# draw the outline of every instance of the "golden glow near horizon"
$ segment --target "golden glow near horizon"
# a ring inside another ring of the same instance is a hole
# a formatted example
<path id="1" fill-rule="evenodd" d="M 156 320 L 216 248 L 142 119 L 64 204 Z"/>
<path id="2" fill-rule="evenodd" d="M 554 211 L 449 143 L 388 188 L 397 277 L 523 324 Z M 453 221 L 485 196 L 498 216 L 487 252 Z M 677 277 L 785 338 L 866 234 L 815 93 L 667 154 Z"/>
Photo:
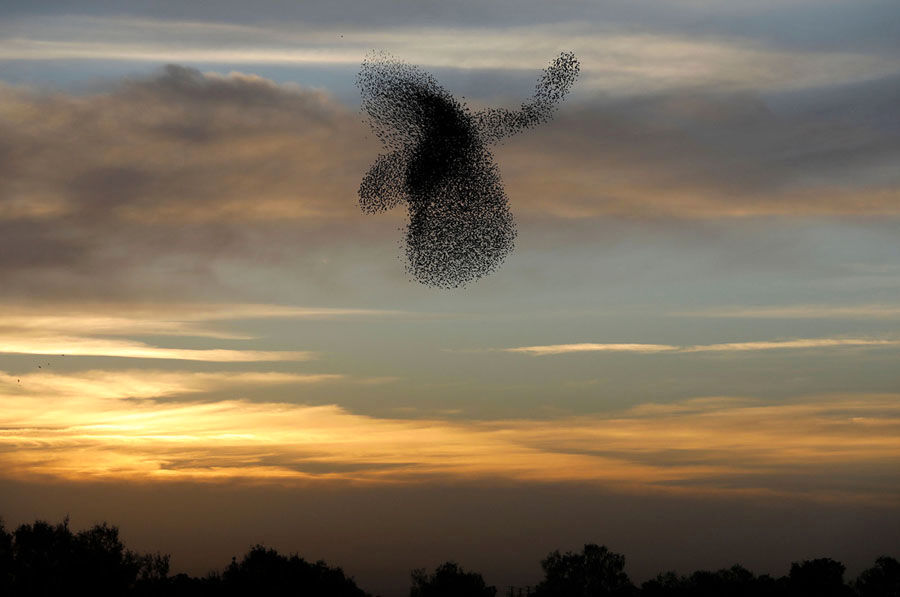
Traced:
<path id="1" fill-rule="evenodd" d="M 124 356 L 129 363 L 146 363 L 146 359 L 176 360 L 181 370 L 130 367 L 81 370 L 42 370 L 16 375 L 0 372 L 0 468 L 4 477 L 22 479 L 47 477 L 74 481 L 97 480 L 161 481 L 172 480 L 302 483 L 330 481 L 361 483 L 414 483 L 459 479 L 465 480 L 593 483 L 631 491 L 780 493 L 826 499 L 895 501 L 900 485 L 893 473 L 900 462 L 900 395 L 871 393 L 826 395 L 782 401 L 728 397 L 679 400 L 663 404 L 644 403 L 613 411 L 541 418 L 469 419 L 431 415 L 412 418 L 360 415 L 337 403 L 304 405 L 298 388 L 337 383 L 381 383 L 386 380 L 335 373 L 259 371 L 197 371 L 182 368 L 192 359 L 223 363 L 310 359 L 312 351 L 279 351 L 163 348 L 121 337 L 156 330 L 162 335 L 206 338 L 208 343 L 254 339 L 229 328 L 233 320 L 274 317 L 311 319 L 401 317 L 398 312 L 280 307 L 260 305 L 185 306 L 109 308 L 102 314 L 87 308 L 50 315 L 40 308 L 14 310 L 0 321 L 0 353 Z M 686 358 L 709 352 L 744 353 L 767 350 L 866 348 L 894 346 L 898 341 L 861 338 L 817 338 L 683 346 L 641 343 L 546 345 L 501 350 L 539 356 L 576 352 L 677 353 Z M 870 481 L 841 482 L 843 472 L 861 468 L 871 471 Z M 812 477 L 820 480 L 814 493 L 803 480 Z"/>
<path id="2" fill-rule="evenodd" d="M 333 381 L 338 376 L 309 376 L 267 373 L 198 373 L 183 371 L 130 370 L 126 371 L 91 371 L 72 374 L 32 373 L 19 378 L 0 375 L 0 466 L 6 478 L 29 479 L 47 477 L 67 480 L 194 481 L 411 483 L 458 479 L 492 481 L 585 482 L 633 491 L 780 493 L 826 499 L 894 502 L 900 488 L 894 473 L 900 460 L 900 395 L 834 395 L 776 403 L 724 397 L 686 400 L 668 404 L 645 404 L 605 415 L 582 415 L 543 420 L 525 419 L 489 420 L 396 419 L 358 415 L 336 405 L 313 406 L 239 399 L 203 400 L 204 391 Z M 862 467 L 882 473 L 881 481 L 844 486 L 828 483 L 811 493 L 801 480 L 813 476 L 840 478 L 842 470 Z"/>

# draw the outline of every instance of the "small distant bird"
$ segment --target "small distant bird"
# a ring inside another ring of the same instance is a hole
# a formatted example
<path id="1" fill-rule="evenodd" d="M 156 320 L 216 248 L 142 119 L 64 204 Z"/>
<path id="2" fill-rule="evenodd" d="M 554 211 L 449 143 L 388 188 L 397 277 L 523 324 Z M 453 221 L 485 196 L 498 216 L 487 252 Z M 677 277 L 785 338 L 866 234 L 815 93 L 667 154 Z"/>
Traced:
<path id="1" fill-rule="evenodd" d="M 362 107 L 387 153 L 380 155 L 363 179 L 359 189 L 359 204 L 365 213 L 382 212 L 405 201 L 410 215 L 405 237 L 409 272 L 423 284 L 447 288 L 458 287 L 492 272 L 513 249 L 516 230 L 500 177 L 488 146 L 525 129 L 550 120 L 559 102 L 566 96 L 579 74 L 580 64 L 572 52 L 563 52 L 552 61 L 537 81 L 534 96 L 516 111 L 494 108 L 474 112 L 439 85 L 432 75 L 383 53 L 368 54 L 356 79 L 362 95 Z"/>

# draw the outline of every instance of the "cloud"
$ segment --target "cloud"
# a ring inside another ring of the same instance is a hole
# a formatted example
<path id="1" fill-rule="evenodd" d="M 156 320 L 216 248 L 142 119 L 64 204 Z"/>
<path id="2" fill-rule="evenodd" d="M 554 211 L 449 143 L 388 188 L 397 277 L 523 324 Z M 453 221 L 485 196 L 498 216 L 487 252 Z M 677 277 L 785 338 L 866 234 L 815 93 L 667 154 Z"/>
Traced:
<path id="1" fill-rule="evenodd" d="M 224 290 L 226 266 L 279 266 L 326 288 L 340 276 L 332 259 L 352 250 L 384 246 L 403 214 L 364 219 L 357 205 L 358 184 L 379 148 L 352 109 L 325 93 L 241 73 L 222 75 L 172 65 L 153 77 L 124 79 L 104 93 L 68 94 L 0 85 L 0 271 L 6 296 L 74 295 L 112 299 L 138 294 L 155 299 L 203 291 L 206 298 Z M 624 218 L 666 220 L 763 217 L 900 216 L 900 186 L 894 165 L 900 155 L 900 136 L 889 117 L 900 95 L 900 78 L 765 98 L 751 90 L 723 90 L 714 86 L 631 92 L 627 97 L 592 92 L 561 112 L 553 124 L 512 140 L 495 153 L 514 213 L 522 220 Z M 544 57 L 531 66 L 530 79 L 545 61 Z"/>
<path id="2" fill-rule="evenodd" d="M 5 305 L 3 315 L 0 319 L 0 336 L 24 338 L 51 338 L 59 336 L 111 336 L 144 335 L 183 336 L 246 340 L 253 337 L 222 329 L 223 324 L 240 320 L 279 319 L 322 320 L 372 318 L 392 318 L 410 314 L 392 310 L 309 307 L 282 305 L 211 303 L 120 303 L 108 302 L 100 305 L 88 303 L 78 304 L 57 304 L 38 306 Z"/>
<path id="3" fill-rule="evenodd" d="M 180 225 L 226 219 L 314 218 L 342 211 L 334 199 L 345 186 L 338 184 L 361 148 L 350 146 L 356 124 L 352 115 L 323 92 L 280 86 L 256 76 L 235 73 L 223 77 L 171 65 L 158 78 L 124 81 L 113 93 L 83 97 L 36 93 L 10 87 L 0 88 L 0 109 L 8 128 L 3 149 L 16 158 L 4 164 L 4 198 L 28 200 L 32 214 L 63 217 L 85 224 L 97 219 L 150 224 L 163 218 L 177 218 Z M 351 202 L 344 209 L 345 213 L 356 206 Z"/>
<path id="4" fill-rule="evenodd" d="M 700 311 L 684 311 L 675 313 L 671 315 L 693 317 L 765 319 L 893 319 L 900 318 L 900 307 L 889 305 L 857 305 L 853 306 L 827 305 L 791 305 L 787 306 L 761 307 L 737 307 L 721 309 L 708 309 Z"/>
<path id="5" fill-rule="evenodd" d="M 344 380 L 345 376 L 337 374 L 302 374 L 275 372 L 219 372 L 165 371 L 149 369 L 118 369 L 114 370 L 94 370 L 60 373 L 43 372 L 18 375 L 0 373 L 0 387 L 4 393 L 18 395 L 26 405 L 28 401 L 42 401 L 48 405 L 64 405 L 71 400 L 86 399 L 94 400 L 155 399 L 219 391 L 244 392 L 253 387 L 277 385 L 300 385 Z M 18 407 L 11 405 L 11 411 L 18 411 Z"/>
<path id="6" fill-rule="evenodd" d="M 896 56 L 876 51 L 858 52 L 848 46 L 841 48 L 786 48 L 730 32 L 719 35 L 687 33 L 675 29 L 639 27 L 617 29 L 604 17 L 602 26 L 589 19 L 524 25 L 479 23 L 478 27 L 429 24 L 412 28 L 397 25 L 376 27 L 370 22 L 318 24 L 304 23 L 253 25 L 216 22 L 164 20 L 129 17 L 68 16 L 63 20 L 46 17 L 22 19 L 0 39 L 0 60 L 78 60 L 275 65 L 357 66 L 365 51 L 379 47 L 425 67 L 471 70 L 533 70 L 564 49 L 574 50 L 587 67 L 582 85 L 609 93 L 620 94 L 689 86 L 708 86 L 733 89 L 801 88 L 869 78 L 897 73 Z"/>
<path id="7" fill-rule="evenodd" d="M 794 219 L 804 217 L 900 215 L 900 181 L 891 165 L 900 157 L 900 133 L 889 121 L 888 102 L 900 99 L 900 78 L 895 77 L 863 84 L 821 89 L 814 93 L 792 93 L 773 98 L 752 91 L 722 92 L 706 88 L 642 94 L 625 99 L 598 96 L 578 108 L 563 109 L 552 127 L 538 130 L 497 152 L 510 197 L 516 197 L 518 210 L 533 214 L 551 214 L 563 218 L 619 217 L 653 219 L 701 219 L 778 217 Z"/>
<path id="8" fill-rule="evenodd" d="M 76 6 L 60 0 L 47 0 L 38 7 L 24 0 L 8 0 L 4 5 L 6 19 L 0 26 L 34 39 L 59 39 L 60 33 L 84 31 L 84 38 L 132 40 L 158 39 L 175 44 L 186 39 L 242 45 L 260 38 L 272 45 L 307 39 L 320 42 L 319 32 L 350 34 L 361 30 L 383 34 L 440 28 L 463 30 L 476 28 L 489 30 L 580 23 L 615 31 L 692 34 L 696 36 L 740 37 L 778 48 L 815 50 L 836 49 L 896 51 L 891 29 L 881 26 L 896 16 L 893 0 L 871 0 L 863 6 L 833 1 L 790 0 L 738 3 L 721 0 L 674 0 L 663 3 L 636 3 L 625 0 L 602 0 L 590 3 L 562 0 L 551 5 L 537 0 L 505 1 L 486 3 L 475 0 L 459 0 L 451 4 L 399 4 L 393 0 L 373 0 L 364 4 L 349 0 L 307 6 L 301 11 L 279 0 L 262 1 L 252 6 L 232 0 L 218 1 L 212 11 L 210 6 L 167 2 L 129 5 L 116 13 L 130 17 L 99 17 L 108 11 L 108 5 L 101 0 L 85 0 Z M 816 23 L 816 27 L 802 27 L 803 23 Z M 336 35 L 324 38 L 331 43 Z"/>
<path id="9" fill-rule="evenodd" d="M 628 343 L 612 343 L 606 344 L 586 343 L 568 344 L 537 346 L 531 346 L 503 349 L 504 352 L 525 353 L 540 356 L 578 352 L 633 352 L 645 354 L 676 351 L 680 351 L 680 347 L 671 345 Z"/>
<path id="10" fill-rule="evenodd" d="M 27 306 L 6 306 L 0 321 L 0 354 L 64 355 L 222 362 L 301 361 L 314 359 L 317 354 L 311 351 L 240 350 L 216 348 L 191 349 L 155 346 L 141 340 L 120 338 L 124 336 L 176 336 L 209 338 L 215 340 L 255 340 L 254 336 L 229 331 L 227 325 L 236 321 L 271 319 L 323 320 L 395 317 L 408 314 L 387 310 L 303 307 L 286 305 L 206 303 L 112 303 L 96 304 L 86 303 Z"/>
<path id="11" fill-rule="evenodd" d="M 220 260 L 251 255 L 256 262 L 271 261 L 329 236 L 325 223 L 349 216 L 348 231 L 357 210 L 355 191 L 370 155 L 356 116 L 322 92 L 275 84 L 252 75 L 209 75 L 172 65 L 157 77 L 124 81 L 110 93 L 81 96 L 38 92 L 0 85 L 0 265 L 5 281 L 3 292 L 30 295 L 60 292 L 114 297 L 136 286 L 146 293 L 149 280 L 155 284 L 154 292 L 163 296 L 184 295 L 183 286 L 215 285 L 213 256 Z M 266 242 L 249 243 L 254 234 L 266 237 Z M 268 223 L 267 233 L 259 233 L 261 221 Z M 297 223 L 289 231 L 285 222 Z"/>
<path id="12" fill-rule="evenodd" d="M 3 153 L 0 219 L 11 247 L 37 236 L 44 252 L 8 251 L 2 266 L 11 267 L 25 259 L 58 259 L 62 253 L 76 260 L 101 248 L 78 229 L 92 230 L 113 222 L 129 232 L 143 231 L 134 241 L 177 224 L 193 235 L 150 235 L 154 252 L 173 241 L 183 250 L 211 245 L 219 250 L 236 241 L 222 230 L 292 220 L 298 224 L 339 219 L 350 221 L 357 215 L 356 189 L 377 149 L 353 111 L 321 92 L 275 83 L 253 75 L 234 73 L 224 76 L 171 65 L 158 77 L 125 81 L 109 94 L 80 96 L 42 93 L 0 86 L 0 115 L 4 120 Z M 517 211 L 574 218 L 607 215 L 666 217 L 735 217 L 768 215 L 897 214 L 900 210 L 894 164 L 900 149 L 900 137 L 890 125 L 890 108 L 900 96 L 900 78 L 781 98 L 777 108 L 752 90 L 725 92 L 705 86 L 634 94 L 624 98 L 593 94 L 578 107 L 565 107 L 552 125 L 516 139 L 500 150 L 500 165 Z M 53 232 L 62 221 L 76 230 L 64 237 Z M 110 236 L 107 225 L 105 241 L 128 241 L 124 234 Z M 543 57 L 529 66 L 532 76 L 547 59 Z"/>
<path id="13" fill-rule="evenodd" d="M 701 345 L 686 347 L 682 352 L 718 352 L 770 350 L 779 349 L 799 349 L 845 347 L 883 347 L 900 346 L 900 340 L 889 340 L 858 338 L 815 338 L 813 339 L 804 339 L 773 341 L 744 342 Z"/>
<path id="14" fill-rule="evenodd" d="M 630 352 L 642 354 L 669 353 L 679 353 L 732 352 L 776 350 L 785 349 L 805 349 L 851 347 L 891 347 L 900 346 L 900 340 L 864 338 L 813 338 L 787 340 L 743 342 L 685 346 L 632 343 L 588 343 L 530 346 L 500 349 L 504 352 L 530 354 L 534 356 L 542 356 L 586 352 Z"/>
<path id="15" fill-rule="evenodd" d="M 93 356 L 148 359 L 161 359 L 218 362 L 300 361 L 308 360 L 314 357 L 314 353 L 307 351 L 272 351 L 217 349 L 188 349 L 157 347 L 141 342 L 79 337 L 62 337 L 22 339 L 0 335 L 0 353 L 6 354 Z"/>
<path id="16" fill-rule="evenodd" d="M 360 416 L 334 405 L 317 406 L 237 400 L 160 402 L 127 398 L 204 391 L 223 386 L 268 383 L 305 383 L 309 380 L 281 374 L 178 374 L 134 370 L 130 372 L 93 372 L 72 378 L 31 374 L 18 383 L 9 376 L 0 376 L 0 458 L 4 477 L 21 479 L 51 477 L 72 480 L 100 479 L 146 481 L 187 480 L 294 483 L 337 481 L 364 483 L 418 484 L 451 479 L 589 483 L 636 491 L 778 493 L 823 499 L 891 501 L 898 488 L 891 473 L 900 453 L 900 403 L 895 395 L 822 396 L 773 404 L 750 399 L 708 398 L 665 404 L 644 404 L 624 411 L 547 420 L 407 420 Z"/>

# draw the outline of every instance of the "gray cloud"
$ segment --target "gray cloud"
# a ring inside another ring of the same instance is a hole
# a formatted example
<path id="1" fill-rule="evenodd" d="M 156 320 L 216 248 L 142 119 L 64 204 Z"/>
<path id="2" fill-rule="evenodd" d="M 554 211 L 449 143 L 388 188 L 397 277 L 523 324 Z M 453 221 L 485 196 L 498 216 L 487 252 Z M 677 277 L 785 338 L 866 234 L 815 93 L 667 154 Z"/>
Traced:
<path id="1" fill-rule="evenodd" d="M 727 89 L 797 89 L 876 78 L 897 72 L 897 51 L 863 45 L 782 45 L 767 37 L 759 39 L 741 30 L 699 28 L 691 21 L 668 27 L 644 19 L 640 24 L 570 15 L 525 23 L 481 18 L 478 27 L 466 27 L 438 17 L 412 28 L 399 22 L 379 25 L 361 19 L 350 23 L 285 20 L 267 23 L 177 20 L 139 16 L 91 16 L 79 15 L 27 17 L 0 24 L 0 60 L 12 69 L 7 76 L 22 78 L 20 62 L 36 65 L 28 71 L 48 73 L 64 61 L 71 61 L 73 70 L 83 72 L 116 68 L 112 65 L 174 63 L 257 70 L 261 68 L 270 75 L 291 68 L 294 76 L 317 77 L 327 71 L 328 88 L 345 92 L 338 81 L 358 65 L 359 57 L 372 48 L 384 49 L 422 66 L 471 73 L 493 71 L 465 95 L 476 98 L 510 90 L 511 74 L 530 70 L 562 50 L 575 51 L 585 66 L 579 88 L 621 95 L 691 86 Z M 580 14 L 579 7 L 568 6 L 570 13 Z"/>
<path id="2" fill-rule="evenodd" d="M 749 93 L 728 93 L 688 90 L 623 99 L 599 99 L 576 110 L 565 110 L 553 127 L 510 145 L 501 160 L 511 197 L 526 197 L 530 208 L 575 217 L 608 214 L 651 217 L 710 217 L 849 214 L 854 215 L 897 214 L 900 210 L 900 176 L 892 165 L 900 158 L 900 133 L 887 106 L 900 100 L 900 79 L 893 78 L 857 85 L 767 98 Z"/>
<path id="3" fill-rule="evenodd" d="M 208 257 L 251 253 L 263 261 L 267 257 L 247 245 L 254 225 L 287 221 L 298 223 L 292 231 L 268 232 L 274 246 L 316 243 L 327 221 L 356 215 L 356 185 L 370 157 L 362 125 L 354 114 L 320 91 L 277 85 L 250 75 L 214 76 L 171 65 L 155 78 L 126 80 L 110 93 L 79 96 L 0 86 L 0 204 L 0 271 L 4 272 L 6 293 L 16 288 L 31 293 L 35 284 L 73 288 L 72 277 L 116 278 L 114 285 L 123 286 L 130 268 L 143 267 L 142 276 L 154 277 L 153 265 L 194 278 L 209 274 Z"/>
<path id="4" fill-rule="evenodd" d="M 722 0 L 706 1 L 678 0 L 662 3 L 638 3 L 625 0 L 599 0 L 595 2 L 568 0 L 553 2 L 501 0 L 486 3 L 475 0 L 436 1 L 378 0 L 362 3 L 351 0 L 301 4 L 279 0 L 260 1 L 251 5 L 237 0 L 217 1 L 213 15 L 208 5 L 165 0 L 129 3 L 127 7 L 110 0 L 89 0 L 73 5 L 65 0 L 48 0 L 38 3 L 21 0 L 8 0 L 2 7 L 10 28 L 21 27 L 21 21 L 37 17 L 125 15 L 153 19 L 182 19 L 200 24 L 211 19 L 230 25 L 255 25 L 286 24 L 298 30 L 306 23 L 315 27 L 374 28 L 402 28 L 415 26 L 494 27 L 525 26 L 553 23 L 600 23 L 612 29 L 711 36 L 739 36 L 760 41 L 768 45 L 798 49 L 863 49 L 896 54 L 896 3 L 891 0 L 872 0 L 860 5 L 835 1 L 786 0 L 739 3 Z"/>
<path id="5" fill-rule="evenodd" d="M 0 85 L 0 271 L 4 276 L 3 293 L 36 296 L 42 293 L 100 295 L 137 289 L 168 295 L 201 285 L 215 293 L 220 274 L 216 268 L 230 261 L 290 266 L 292 275 L 316 278 L 321 288 L 340 288 L 331 258 L 355 247 L 383 246 L 400 218 L 365 219 L 356 207 L 356 192 L 360 178 L 378 150 L 355 111 L 325 93 L 244 74 L 216 75 L 171 65 L 154 77 L 126 79 L 107 93 L 75 95 Z M 769 96 L 695 88 L 617 98 L 596 94 L 562 110 L 554 124 L 510 141 L 496 153 L 514 212 L 526 219 L 619 217 L 677 219 L 764 216 L 897 215 L 900 209 L 896 163 L 900 153 L 900 132 L 891 110 L 900 99 L 900 78 L 890 78 L 859 84 Z M 402 268 L 388 258 L 383 267 L 402 280 Z M 340 247 L 320 255 L 323 246 Z"/>

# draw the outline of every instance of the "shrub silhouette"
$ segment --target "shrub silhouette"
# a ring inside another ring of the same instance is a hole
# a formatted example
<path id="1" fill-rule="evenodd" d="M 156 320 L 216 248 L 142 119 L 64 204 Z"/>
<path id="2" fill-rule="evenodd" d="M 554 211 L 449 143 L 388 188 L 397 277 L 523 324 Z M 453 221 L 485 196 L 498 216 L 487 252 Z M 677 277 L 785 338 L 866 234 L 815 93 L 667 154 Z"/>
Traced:
<path id="1" fill-rule="evenodd" d="M 435 573 L 428 575 L 424 569 L 417 569 L 412 572 L 412 587 L 410 591 L 410 597 L 494 597 L 497 591 L 494 586 L 487 586 L 481 574 L 473 572 L 465 572 L 456 562 L 446 562 L 436 568 Z"/>

